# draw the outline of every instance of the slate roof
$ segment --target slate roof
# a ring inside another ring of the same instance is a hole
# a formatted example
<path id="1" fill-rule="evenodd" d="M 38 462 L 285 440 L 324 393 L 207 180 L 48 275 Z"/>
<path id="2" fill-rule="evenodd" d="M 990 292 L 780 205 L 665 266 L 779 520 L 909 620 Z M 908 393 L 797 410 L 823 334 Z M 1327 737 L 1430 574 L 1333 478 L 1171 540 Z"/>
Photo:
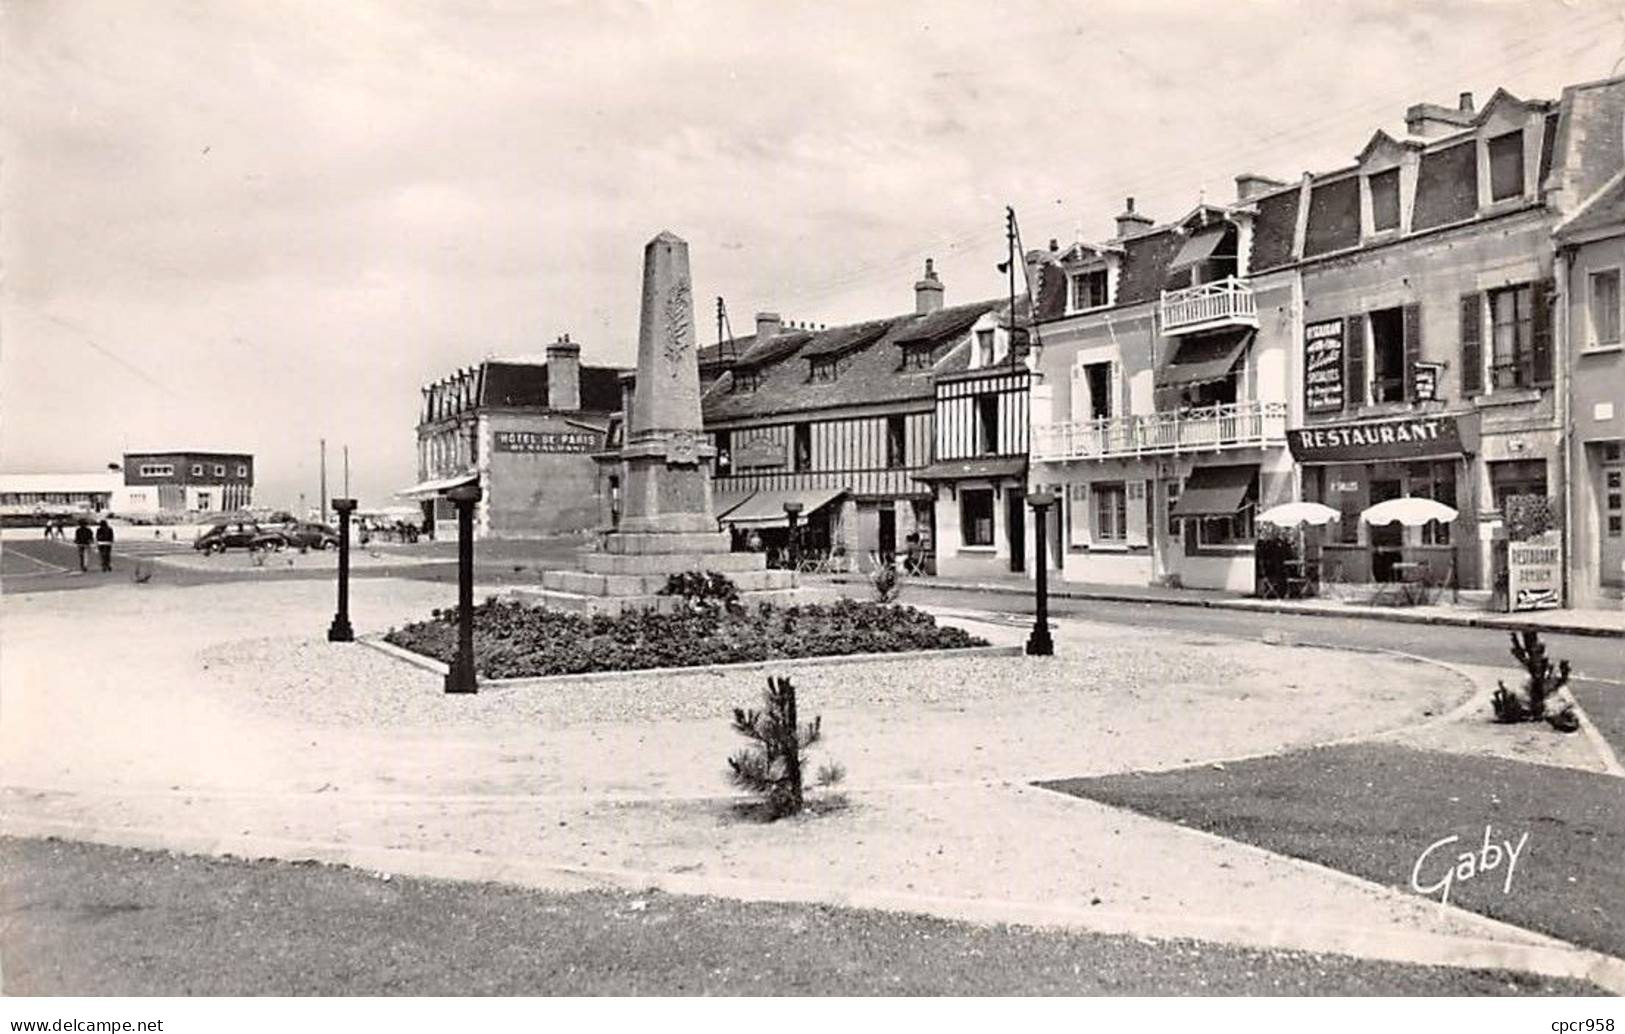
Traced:
<path id="1" fill-rule="evenodd" d="M 1594 230 L 1617 227 L 1625 223 L 1625 173 L 1621 173 L 1592 197 L 1586 200 L 1575 214 L 1556 228 L 1554 232 L 1561 239 Z"/>
<path id="2" fill-rule="evenodd" d="M 483 392 L 479 403 L 488 406 L 530 407 L 546 408 L 548 401 L 548 369 L 546 365 L 489 360 L 484 362 Z M 621 400 L 618 379 L 621 370 L 614 368 L 581 365 L 580 370 L 580 407 L 582 411 L 613 412 L 620 410 Z"/>
<path id="3" fill-rule="evenodd" d="M 967 368 L 970 352 L 967 330 L 979 317 L 1006 304 L 1000 300 L 989 300 L 945 309 L 923 317 L 913 313 L 812 332 L 791 332 L 752 346 L 741 362 L 759 366 L 759 385 L 754 392 L 732 393 L 733 374 L 724 374 L 706 391 L 701 404 L 706 422 L 769 416 L 836 407 L 906 401 L 934 404 L 934 376 Z M 930 370 L 902 369 L 902 340 L 951 340 L 955 333 L 966 336 L 952 343 Z M 839 355 L 847 349 L 834 382 L 811 382 L 806 358 L 810 355 Z M 760 357 L 772 354 L 786 336 L 800 339 L 791 353 L 764 360 Z M 941 329 L 959 324 L 957 333 Z"/>

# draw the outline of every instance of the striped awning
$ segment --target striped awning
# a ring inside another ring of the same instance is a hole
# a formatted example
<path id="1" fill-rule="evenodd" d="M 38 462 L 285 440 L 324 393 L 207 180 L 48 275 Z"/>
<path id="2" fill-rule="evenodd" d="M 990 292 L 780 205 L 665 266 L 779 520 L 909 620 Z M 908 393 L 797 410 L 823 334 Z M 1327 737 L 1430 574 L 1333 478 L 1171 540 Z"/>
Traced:
<path id="1" fill-rule="evenodd" d="M 427 480 L 395 493 L 399 498 L 426 499 L 438 496 L 451 489 L 477 481 L 479 474 L 475 471 L 470 471 L 450 477 Z"/>
<path id="2" fill-rule="evenodd" d="M 764 491 L 756 493 L 721 519 L 722 523 L 741 528 L 788 527 L 788 518 L 783 505 L 788 502 L 801 504 L 797 522 L 806 520 L 816 512 L 845 494 L 844 488 L 830 490 Z"/>

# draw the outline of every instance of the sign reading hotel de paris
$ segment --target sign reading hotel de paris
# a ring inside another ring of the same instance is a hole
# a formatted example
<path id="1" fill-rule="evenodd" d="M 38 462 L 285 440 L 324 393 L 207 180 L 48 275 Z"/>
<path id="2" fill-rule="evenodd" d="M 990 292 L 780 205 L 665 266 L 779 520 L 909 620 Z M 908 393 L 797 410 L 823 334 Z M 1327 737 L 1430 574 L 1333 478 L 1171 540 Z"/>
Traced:
<path id="1" fill-rule="evenodd" d="M 1463 454 L 1464 446 L 1455 416 L 1434 414 L 1396 420 L 1366 421 L 1297 428 L 1288 431 L 1288 442 L 1293 457 L 1301 462 L 1328 462 L 1397 459 L 1413 459 Z"/>

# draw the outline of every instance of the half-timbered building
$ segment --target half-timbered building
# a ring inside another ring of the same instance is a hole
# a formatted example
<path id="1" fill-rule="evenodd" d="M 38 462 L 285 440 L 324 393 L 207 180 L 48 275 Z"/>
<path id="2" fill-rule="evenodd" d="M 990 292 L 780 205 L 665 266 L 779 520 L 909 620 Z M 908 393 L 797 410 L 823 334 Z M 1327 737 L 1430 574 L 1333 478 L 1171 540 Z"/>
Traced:
<path id="1" fill-rule="evenodd" d="M 940 545 L 934 483 L 918 479 L 935 461 L 935 379 L 968 368 L 980 333 L 1003 334 L 992 317 L 1001 304 L 990 301 L 944 308 L 944 288 L 928 260 L 924 276 L 915 286 L 915 308 L 906 314 L 828 328 L 786 327 L 775 314 L 759 315 L 755 335 L 732 342 L 731 359 L 703 395 L 705 428 L 716 448 L 714 494 L 720 523 L 735 532 L 740 548 L 784 549 L 789 542 L 789 505 L 795 513 L 801 550 L 864 569 L 875 559 L 900 555 L 927 556 Z"/>

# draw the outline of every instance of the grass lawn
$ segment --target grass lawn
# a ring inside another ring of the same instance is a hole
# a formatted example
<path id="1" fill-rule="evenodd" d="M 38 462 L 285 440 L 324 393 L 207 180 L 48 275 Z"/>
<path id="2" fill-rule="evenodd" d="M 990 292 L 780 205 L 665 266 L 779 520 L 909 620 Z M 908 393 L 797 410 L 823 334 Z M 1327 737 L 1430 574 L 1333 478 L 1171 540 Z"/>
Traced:
<path id="1" fill-rule="evenodd" d="M 1481 851 L 1487 826 L 1496 843 L 1528 836 L 1507 887 L 1507 862 L 1452 882 L 1449 903 L 1619 957 L 1625 950 L 1625 782 L 1615 777 L 1499 759 L 1423 751 L 1382 744 L 1358 744 L 1316 749 L 1225 765 L 1054 782 L 1049 788 L 1199 828 L 1287 855 L 1310 860 L 1409 892 L 1417 860 L 1430 845 L 1454 834 L 1459 840 L 1436 849 L 1416 877 L 1422 887 L 1436 885 L 1460 853 Z"/>
<path id="2" fill-rule="evenodd" d="M 1428 967 L 1295 952 L 1261 951 L 1190 941 L 1163 941 L 958 923 L 917 916 L 829 907 L 620 892 L 545 893 L 504 886 L 396 878 L 313 864 L 210 859 L 56 841 L 0 839 L 0 958 L 9 995 L 295 995 L 1092 994 L 1369 995 L 1598 994 L 1590 984 L 1513 973 Z"/>

